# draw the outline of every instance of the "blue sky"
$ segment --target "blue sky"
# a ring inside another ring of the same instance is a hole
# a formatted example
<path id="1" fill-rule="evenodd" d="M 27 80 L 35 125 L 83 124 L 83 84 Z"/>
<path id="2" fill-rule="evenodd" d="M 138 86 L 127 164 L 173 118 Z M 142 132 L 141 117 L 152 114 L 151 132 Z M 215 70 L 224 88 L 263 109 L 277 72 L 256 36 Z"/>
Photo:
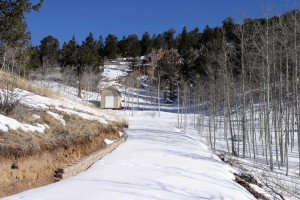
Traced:
<path id="1" fill-rule="evenodd" d="M 136 34 L 140 36 L 147 30 L 151 35 L 154 33 L 161 33 L 173 27 L 179 34 L 184 26 L 191 30 L 197 27 L 202 31 L 207 24 L 211 27 L 220 26 L 222 22 L 226 17 L 230 17 L 234 18 L 236 22 L 240 22 L 244 17 L 256 18 L 264 16 L 263 7 L 266 8 L 269 2 L 272 8 L 272 13 L 281 13 L 295 7 L 295 0 L 45 0 L 44 4 L 39 12 L 33 12 L 27 15 L 28 30 L 32 33 L 32 45 L 38 45 L 44 37 L 51 35 L 59 39 L 61 44 L 65 41 L 69 41 L 74 34 L 79 43 L 86 38 L 91 31 L 96 39 L 101 35 L 105 38 L 109 32 L 121 38 L 130 34 Z M 37 2 L 37 0 L 32 0 L 32 2 Z"/>

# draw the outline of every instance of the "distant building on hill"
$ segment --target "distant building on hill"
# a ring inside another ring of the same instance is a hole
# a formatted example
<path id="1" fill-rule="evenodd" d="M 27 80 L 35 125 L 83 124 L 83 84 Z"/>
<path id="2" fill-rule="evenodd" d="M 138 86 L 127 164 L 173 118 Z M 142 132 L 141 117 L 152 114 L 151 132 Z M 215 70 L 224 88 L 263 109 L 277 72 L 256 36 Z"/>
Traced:
<path id="1" fill-rule="evenodd" d="M 121 94 L 116 88 L 110 87 L 103 90 L 102 89 L 101 95 L 101 99 L 100 108 L 103 109 L 121 109 L 121 106 L 122 98 Z"/>

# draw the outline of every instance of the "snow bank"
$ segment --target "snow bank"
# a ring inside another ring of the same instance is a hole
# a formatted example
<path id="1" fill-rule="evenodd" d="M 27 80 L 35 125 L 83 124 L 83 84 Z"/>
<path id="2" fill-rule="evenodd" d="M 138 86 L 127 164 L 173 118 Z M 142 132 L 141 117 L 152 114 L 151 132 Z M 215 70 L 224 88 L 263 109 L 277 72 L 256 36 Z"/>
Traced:
<path id="1" fill-rule="evenodd" d="M 36 124 L 36 126 L 31 125 L 18 122 L 17 120 L 10 118 L 0 114 L 0 130 L 2 130 L 4 132 L 8 132 L 9 129 L 14 130 L 20 129 L 21 130 L 27 132 L 36 132 L 43 133 L 46 128 L 49 128 L 44 125 L 38 124 Z"/>
<path id="2" fill-rule="evenodd" d="M 121 137 L 123 136 L 123 132 L 118 132 L 118 136 Z"/>
<path id="3" fill-rule="evenodd" d="M 33 114 L 32 117 L 36 119 L 40 119 L 41 117 L 39 115 Z"/>
<path id="4" fill-rule="evenodd" d="M 115 141 L 107 139 L 104 140 L 104 141 L 106 145 L 108 145 L 114 143 Z"/>
<path id="5" fill-rule="evenodd" d="M 49 111 L 45 112 L 48 114 L 59 121 L 65 126 L 66 124 L 64 118 L 63 120 L 63 116 L 53 112 Z"/>

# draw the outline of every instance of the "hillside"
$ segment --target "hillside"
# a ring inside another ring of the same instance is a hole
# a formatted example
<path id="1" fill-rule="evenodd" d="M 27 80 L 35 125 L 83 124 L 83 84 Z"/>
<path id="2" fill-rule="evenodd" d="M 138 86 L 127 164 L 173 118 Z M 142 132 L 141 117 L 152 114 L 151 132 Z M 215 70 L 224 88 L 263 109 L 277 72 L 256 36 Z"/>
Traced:
<path id="1" fill-rule="evenodd" d="M 102 112 L 92 104 L 71 100 L 45 88 L 34 85 L 29 82 L 12 75 L 0 72 L 0 159 L 1 183 L 0 196 L 11 194 L 35 187 L 47 184 L 54 182 L 53 174 L 56 169 L 71 163 L 80 158 L 104 147 L 105 147 L 104 139 L 115 140 L 118 138 L 118 132 L 122 130 L 127 123 L 124 119 L 106 114 Z"/>

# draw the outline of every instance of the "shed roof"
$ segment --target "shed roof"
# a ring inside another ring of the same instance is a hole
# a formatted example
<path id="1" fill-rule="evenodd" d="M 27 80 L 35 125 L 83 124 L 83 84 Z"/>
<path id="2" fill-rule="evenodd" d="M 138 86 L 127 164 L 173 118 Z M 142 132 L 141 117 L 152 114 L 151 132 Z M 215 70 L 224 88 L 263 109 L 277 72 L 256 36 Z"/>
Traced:
<path id="1" fill-rule="evenodd" d="M 102 92 L 106 90 L 111 91 L 112 92 L 114 96 L 120 96 L 121 98 L 121 94 L 120 91 L 113 87 L 107 87 L 109 88 L 105 88 Z"/>

